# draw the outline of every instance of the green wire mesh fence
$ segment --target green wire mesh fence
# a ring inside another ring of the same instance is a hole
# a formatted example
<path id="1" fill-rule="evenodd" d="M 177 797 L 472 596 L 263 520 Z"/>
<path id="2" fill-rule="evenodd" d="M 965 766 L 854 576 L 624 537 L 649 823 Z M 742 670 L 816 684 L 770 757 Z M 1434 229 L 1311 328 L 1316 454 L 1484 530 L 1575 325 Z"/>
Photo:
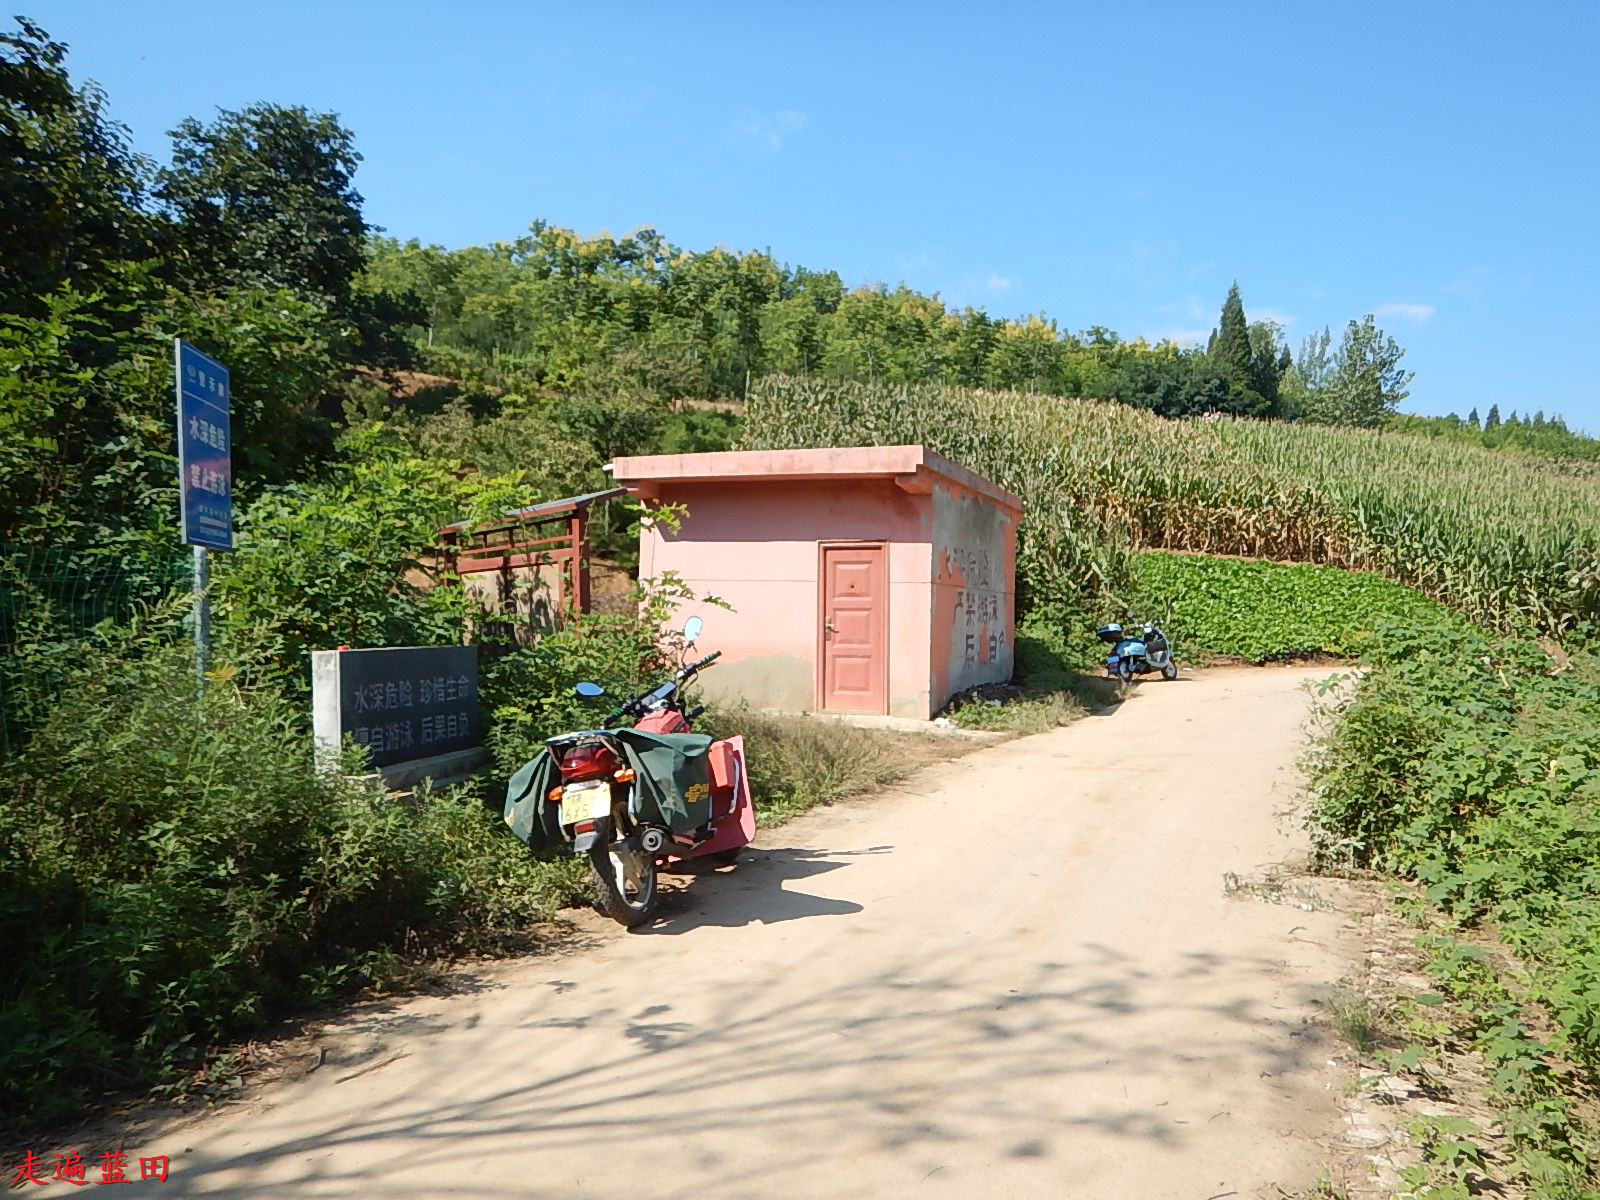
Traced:
<path id="1" fill-rule="evenodd" d="M 192 586 L 192 554 L 188 550 L 164 552 L 104 553 L 0 543 L 0 758 L 16 751 L 25 739 L 30 719 L 24 697 L 38 693 L 40 656 L 19 653 L 20 643 L 67 642 L 88 633 L 102 622 L 128 623 L 136 612 L 168 600 Z"/>

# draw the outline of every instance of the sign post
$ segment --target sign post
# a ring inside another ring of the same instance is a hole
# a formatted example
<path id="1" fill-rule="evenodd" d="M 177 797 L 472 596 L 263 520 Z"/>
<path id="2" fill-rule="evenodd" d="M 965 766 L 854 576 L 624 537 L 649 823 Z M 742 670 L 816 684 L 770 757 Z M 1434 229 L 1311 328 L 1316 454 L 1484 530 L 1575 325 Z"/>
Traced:
<path id="1" fill-rule="evenodd" d="M 174 356 L 179 484 L 183 541 L 193 547 L 194 566 L 196 666 L 203 681 L 209 655 L 210 623 L 208 550 L 233 550 L 230 400 L 230 376 L 227 368 L 175 337 Z"/>

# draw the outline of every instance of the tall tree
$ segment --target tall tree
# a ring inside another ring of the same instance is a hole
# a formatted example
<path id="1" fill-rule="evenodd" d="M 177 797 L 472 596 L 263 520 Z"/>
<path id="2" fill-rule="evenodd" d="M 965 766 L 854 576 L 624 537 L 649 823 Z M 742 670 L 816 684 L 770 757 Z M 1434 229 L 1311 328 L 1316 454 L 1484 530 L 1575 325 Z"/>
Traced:
<path id="1" fill-rule="evenodd" d="M 1280 417 L 1286 414 L 1280 395 L 1280 382 L 1291 361 L 1287 345 L 1282 339 L 1282 326 L 1268 318 L 1251 323 L 1247 328 L 1251 350 L 1250 384 L 1266 403 L 1265 416 Z"/>
<path id="2" fill-rule="evenodd" d="M 1405 352 L 1392 338 L 1377 328 L 1372 313 L 1359 320 L 1349 322 L 1328 376 L 1326 386 L 1314 393 L 1308 417 L 1321 423 L 1375 428 L 1409 394 L 1406 389 L 1414 373 L 1400 369 L 1398 364 Z"/>
<path id="3" fill-rule="evenodd" d="M 180 265 L 189 285 L 207 290 L 235 287 L 269 290 L 284 288 L 339 310 L 349 303 L 353 279 L 365 263 L 366 226 L 352 178 L 360 160 L 350 132 L 331 114 L 269 104 L 256 104 L 239 111 L 223 110 L 209 126 L 187 118 L 175 131 L 172 165 L 162 172 L 157 192 L 179 223 Z"/>
<path id="4" fill-rule="evenodd" d="M 1236 280 L 1230 288 L 1222 308 L 1219 326 L 1210 337 L 1207 350 L 1220 374 L 1226 379 L 1238 410 L 1251 415 L 1264 415 L 1273 406 L 1258 388 L 1257 367 L 1238 285 Z"/>
<path id="5" fill-rule="evenodd" d="M 1480 418 L 1476 406 L 1470 410 L 1467 419 L 1467 423 L 1472 429 L 1476 430 L 1480 429 Z"/>
<path id="6" fill-rule="evenodd" d="M 113 279 L 127 264 L 151 255 L 154 225 L 143 206 L 149 163 L 130 148 L 126 129 L 106 117 L 103 93 L 93 86 L 74 88 L 65 66 L 67 47 L 24 18 L 18 18 L 16 32 L 0 32 L 0 313 L 38 315 L 46 311 L 45 296 L 67 283 L 84 292 L 118 290 Z"/>
<path id="7" fill-rule="evenodd" d="M 1484 430 L 1486 431 L 1497 428 L 1501 425 L 1501 418 L 1497 403 L 1491 405 L 1484 423 Z"/>

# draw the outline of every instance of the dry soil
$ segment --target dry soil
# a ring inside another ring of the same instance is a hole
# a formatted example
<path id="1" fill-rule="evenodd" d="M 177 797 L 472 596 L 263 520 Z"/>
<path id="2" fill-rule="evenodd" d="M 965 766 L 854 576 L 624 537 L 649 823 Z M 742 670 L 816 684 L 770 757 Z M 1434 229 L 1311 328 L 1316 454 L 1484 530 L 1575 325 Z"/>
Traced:
<path id="1" fill-rule="evenodd" d="M 695 877 L 654 928 L 630 935 L 594 916 L 580 923 L 588 944 L 569 953 L 478 969 L 461 993 L 354 1011 L 322 1031 L 315 1070 L 197 1122 L 153 1132 L 137 1155 L 170 1154 L 170 1179 L 147 1187 L 160 1196 L 677 1198 L 1011 1198 L 1146 1200 L 1276 1196 L 1313 1180 L 1341 1123 L 1335 1048 L 1315 1023 L 1316 999 L 1347 969 L 1349 932 L 1342 917 L 1224 889 L 1227 872 L 1248 879 L 1294 855 L 1302 840 L 1292 809 L 1310 699 L 1303 685 L 1326 669 L 1224 670 L 1172 683 L 1150 682 L 1116 711 L 925 770 L 905 786 L 861 802 L 819 810 L 766 835 L 738 867 Z"/>

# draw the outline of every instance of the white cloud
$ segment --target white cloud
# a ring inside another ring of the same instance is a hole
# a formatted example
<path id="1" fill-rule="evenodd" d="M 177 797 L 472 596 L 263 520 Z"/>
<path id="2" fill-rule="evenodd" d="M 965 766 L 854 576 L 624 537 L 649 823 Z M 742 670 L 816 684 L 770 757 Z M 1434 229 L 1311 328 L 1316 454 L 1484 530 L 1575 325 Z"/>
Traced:
<path id="1" fill-rule="evenodd" d="M 1374 315 L 1380 317 L 1402 317 L 1420 323 L 1425 321 L 1433 315 L 1436 310 L 1432 305 L 1420 303 L 1386 303 L 1374 309 Z"/>
<path id="2" fill-rule="evenodd" d="M 1012 279 L 1003 277 L 996 273 L 991 272 L 988 277 L 985 286 L 989 291 L 1002 292 L 1009 290 L 1013 283 Z"/>
<path id="3" fill-rule="evenodd" d="M 730 126 L 733 139 L 741 146 L 761 148 L 773 151 L 779 150 L 788 136 L 806 127 L 810 123 L 807 114 L 792 110 L 781 110 L 769 113 L 748 110 Z"/>
<path id="4" fill-rule="evenodd" d="M 1195 346 L 1204 345 L 1212 333 L 1210 329 L 1178 328 L 1152 331 L 1141 334 L 1150 344 L 1158 344 L 1164 341 L 1171 341 L 1181 346 Z"/>
<path id="5" fill-rule="evenodd" d="M 1253 323 L 1262 320 L 1269 320 L 1281 327 L 1286 328 L 1295 323 L 1296 318 L 1281 311 L 1273 308 L 1253 308 L 1247 309 L 1247 321 Z"/>

